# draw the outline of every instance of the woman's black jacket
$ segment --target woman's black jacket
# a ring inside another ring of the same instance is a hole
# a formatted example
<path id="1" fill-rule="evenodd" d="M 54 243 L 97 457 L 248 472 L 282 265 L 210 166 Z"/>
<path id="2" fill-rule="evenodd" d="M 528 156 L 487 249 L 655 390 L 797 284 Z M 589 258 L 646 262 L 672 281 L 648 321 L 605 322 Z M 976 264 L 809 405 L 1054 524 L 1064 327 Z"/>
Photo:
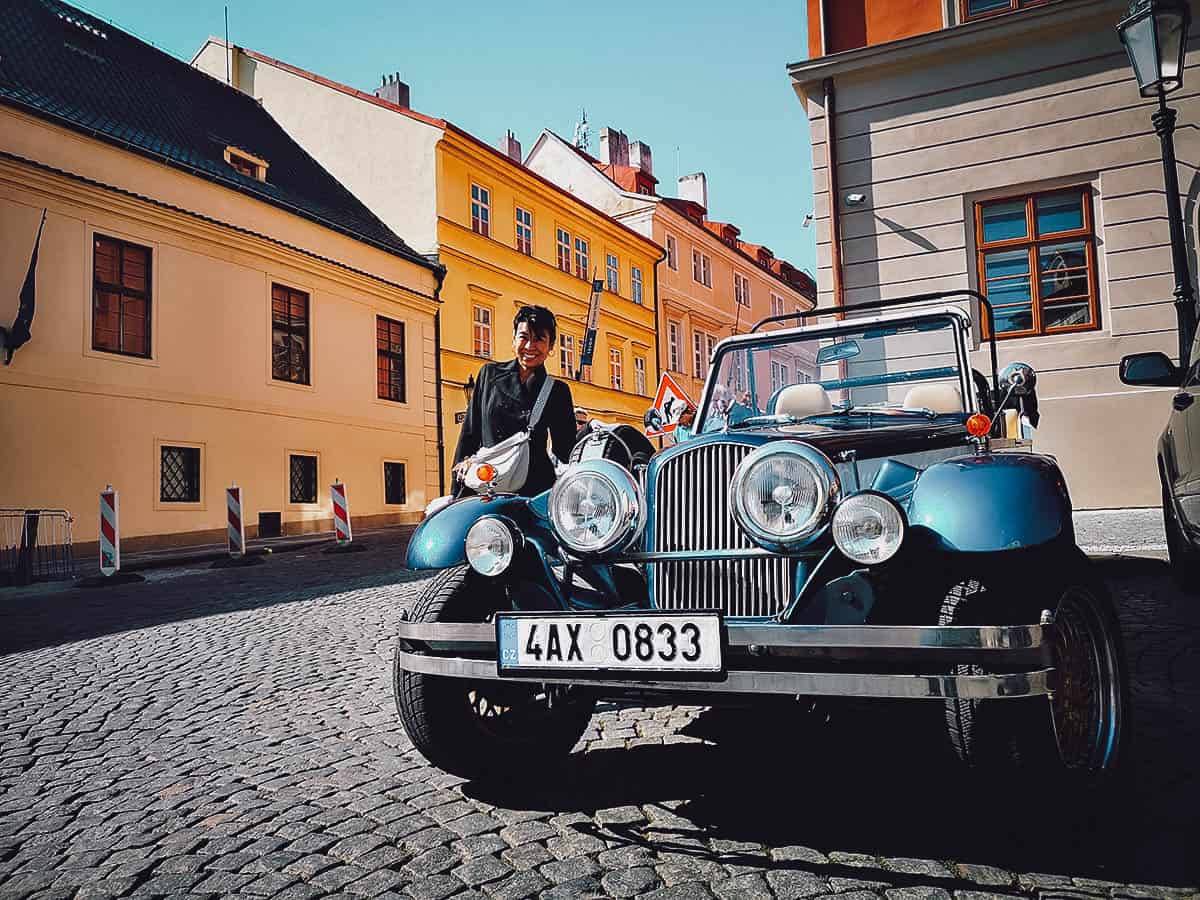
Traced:
<path id="1" fill-rule="evenodd" d="M 485 364 L 476 377 L 476 383 L 462 427 L 454 458 L 455 465 L 483 447 L 489 447 L 527 428 L 531 411 L 547 375 L 545 367 L 538 367 L 524 384 L 519 381 L 517 361 Z M 532 436 L 528 479 L 521 495 L 533 496 L 550 488 L 555 480 L 554 468 L 546 449 L 548 434 L 555 456 L 565 462 L 575 442 L 576 429 L 570 388 L 564 380 L 556 378 L 544 412 Z"/>

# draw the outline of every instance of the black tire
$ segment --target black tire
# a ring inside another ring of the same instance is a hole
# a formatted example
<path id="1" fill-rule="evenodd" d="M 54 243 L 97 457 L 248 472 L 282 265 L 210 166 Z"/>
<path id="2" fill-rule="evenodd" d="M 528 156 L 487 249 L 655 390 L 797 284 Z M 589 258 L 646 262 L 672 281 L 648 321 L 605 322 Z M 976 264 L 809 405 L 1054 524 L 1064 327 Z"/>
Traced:
<path id="1" fill-rule="evenodd" d="M 1036 621 L 1040 608 L 1055 610 L 1053 657 L 1059 683 L 1052 697 L 984 701 L 946 700 L 945 719 L 952 748 L 966 765 L 983 768 L 1038 768 L 1062 782 L 1088 786 L 1110 778 L 1117 769 L 1125 745 L 1128 687 L 1119 626 L 1108 591 L 1082 557 L 1064 562 L 1054 585 L 1047 588 L 1037 603 L 1022 603 L 999 582 L 993 595 L 981 579 L 967 579 L 952 586 L 944 598 L 938 624 L 1013 624 Z M 974 665 L 958 665 L 956 675 L 983 674 L 983 669 Z"/>
<path id="2" fill-rule="evenodd" d="M 1200 589 L 1200 554 L 1185 535 L 1176 513 L 1173 499 L 1160 470 L 1164 524 L 1169 560 L 1172 574 L 1179 586 L 1186 591 L 1195 592 Z"/>
<path id="3" fill-rule="evenodd" d="M 485 777 L 493 773 L 506 777 L 567 757 L 585 730 L 594 710 L 595 698 L 578 691 L 557 691 L 550 697 L 542 686 L 519 682 L 477 681 L 416 673 L 401 669 L 398 646 L 394 666 L 394 693 L 401 721 L 415 747 L 430 763 L 446 771 L 468 778 Z M 499 609 L 506 598 L 497 596 L 499 585 L 475 574 L 465 565 L 442 571 L 431 580 L 413 608 L 412 619 L 421 622 L 478 622 Z"/>

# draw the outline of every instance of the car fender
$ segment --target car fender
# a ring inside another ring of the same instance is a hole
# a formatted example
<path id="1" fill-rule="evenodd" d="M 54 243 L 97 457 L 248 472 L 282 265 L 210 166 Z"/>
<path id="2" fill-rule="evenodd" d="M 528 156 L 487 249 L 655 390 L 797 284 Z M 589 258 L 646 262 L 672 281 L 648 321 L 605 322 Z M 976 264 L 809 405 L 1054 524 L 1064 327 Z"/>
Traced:
<path id="1" fill-rule="evenodd" d="M 914 487 L 907 514 L 914 533 L 923 533 L 939 549 L 957 552 L 991 552 L 1035 547 L 1057 539 L 1074 540 L 1071 502 L 1063 475 L 1054 458 L 1033 454 L 983 454 L 959 457 L 932 465 L 922 473 Z"/>
<path id="2" fill-rule="evenodd" d="M 414 570 L 441 569 L 465 563 L 465 537 L 472 524 L 485 515 L 505 515 L 521 526 L 529 520 L 529 498 L 509 494 L 489 496 L 471 496 L 457 500 L 424 520 L 412 535 L 408 546 L 406 566 Z"/>

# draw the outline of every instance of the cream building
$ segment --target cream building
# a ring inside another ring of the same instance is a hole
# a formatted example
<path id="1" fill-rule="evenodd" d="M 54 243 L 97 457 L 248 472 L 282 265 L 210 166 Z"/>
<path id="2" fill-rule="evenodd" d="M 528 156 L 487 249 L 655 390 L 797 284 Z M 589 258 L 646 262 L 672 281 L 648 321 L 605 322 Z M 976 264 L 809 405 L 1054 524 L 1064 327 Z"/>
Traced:
<path id="1" fill-rule="evenodd" d="M 37 270 L 32 337 L 0 372 L 0 507 L 66 507 L 74 515 L 77 544 L 97 540 L 97 493 L 110 483 L 120 491 L 123 549 L 225 539 L 225 486 L 240 484 L 248 534 L 332 530 L 329 485 L 336 477 L 346 483 L 356 523 L 414 522 L 440 489 L 436 392 L 438 268 L 417 254 L 316 163 L 251 99 L 107 24 L 62 4 L 15 0 L 0 23 L 4 76 L 0 86 L 0 323 L 12 322 L 42 210 L 48 211 Z"/>
<path id="2" fill-rule="evenodd" d="M 982 289 L 997 307 L 1000 364 L 1021 359 L 1038 369 L 1041 416 L 1034 447 L 1060 458 L 1077 509 L 1152 507 L 1161 503 L 1154 445 L 1170 413 L 1170 390 L 1129 389 L 1118 381 L 1117 364 L 1124 354 L 1160 350 L 1175 357 L 1178 346 L 1160 147 L 1149 121 L 1154 103 L 1141 99 L 1115 26 L 1129 11 L 1124 0 L 1055 0 L 1051 2 L 914 0 L 900 7 L 887 1 L 809 0 L 809 60 L 789 66 L 790 76 L 811 125 L 820 305 L 961 288 Z M 1176 138 L 1186 219 L 1194 226 L 1199 183 L 1194 167 L 1200 146 L 1195 128 L 1181 127 Z M 1194 83 L 1171 97 L 1183 127 L 1200 117 Z M 1189 228 L 1189 248 L 1195 269 L 1194 229 Z M 986 371 L 986 355 L 978 353 L 975 367 Z"/>

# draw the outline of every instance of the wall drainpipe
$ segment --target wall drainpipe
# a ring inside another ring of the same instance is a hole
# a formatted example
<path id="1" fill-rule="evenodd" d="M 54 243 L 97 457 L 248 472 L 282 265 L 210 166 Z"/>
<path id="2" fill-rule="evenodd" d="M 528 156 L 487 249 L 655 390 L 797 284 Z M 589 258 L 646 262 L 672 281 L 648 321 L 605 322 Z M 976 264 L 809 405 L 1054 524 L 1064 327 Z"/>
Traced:
<path id="1" fill-rule="evenodd" d="M 834 306 L 845 306 L 842 261 L 840 245 L 840 198 L 836 141 L 836 94 L 833 78 L 826 78 L 823 82 L 824 101 L 826 117 L 826 137 L 828 176 L 830 203 L 831 258 Z"/>
<path id="2" fill-rule="evenodd" d="M 438 460 L 439 496 L 445 496 L 445 452 L 443 413 L 443 390 L 441 356 L 441 311 L 440 306 L 435 310 L 434 327 L 435 353 L 435 380 L 437 387 L 435 394 L 436 412 L 436 436 Z M 440 293 L 446 274 L 446 269 L 440 265 L 435 271 L 437 282 L 433 295 L 435 303 L 441 304 Z"/>

